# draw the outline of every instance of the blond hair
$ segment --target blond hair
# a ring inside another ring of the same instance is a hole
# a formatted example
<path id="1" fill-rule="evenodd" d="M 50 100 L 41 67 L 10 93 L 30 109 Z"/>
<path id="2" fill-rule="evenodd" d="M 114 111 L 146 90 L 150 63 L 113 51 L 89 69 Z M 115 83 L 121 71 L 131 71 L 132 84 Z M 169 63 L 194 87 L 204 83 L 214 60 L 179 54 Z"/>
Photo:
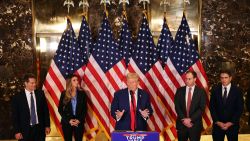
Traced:
<path id="1" fill-rule="evenodd" d="M 137 73 L 128 73 L 126 78 L 129 79 L 134 79 L 139 80 L 139 77 Z"/>

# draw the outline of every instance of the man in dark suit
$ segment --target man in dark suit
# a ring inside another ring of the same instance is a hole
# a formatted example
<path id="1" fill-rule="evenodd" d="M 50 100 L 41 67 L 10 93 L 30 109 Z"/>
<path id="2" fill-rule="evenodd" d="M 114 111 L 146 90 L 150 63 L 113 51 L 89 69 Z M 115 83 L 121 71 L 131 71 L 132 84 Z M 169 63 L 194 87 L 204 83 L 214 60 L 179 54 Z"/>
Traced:
<path id="1" fill-rule="evenodd" d="M 36 79 L 35 75 L 31 74 L 26 74 L 24 77 L 24 81 L 25 89 L 23 90 L 18 94 L 13 97 L 12 102 L 12 110 L 13 124 L 15 132 L 15 137 L 17 140 L 26 141 L 45 141 L 46 134 L 50 134 L 50 120 L 48 108 L 44 92 L 41 90 L 36 90 Z"/>
<path id="2" fill-rule="evenodd" d="M 246 103 L 246 107 L 249 113 L 250 113 L 250 87 L 249 87 L 247 92 Z M 249 114 L 248 121 L 248 126 L 250 126 L 250 116 Z"/>
<path id="3" fill-rule="evenodd" d="M 146 131 L 147 129 L 147 118 L 148 120 L 150 115 L 151 116 L 153 112 L 150 102 L 150 98 L 148 94 L 144 91 L 138 88 L 139 82 L 139 78 L 137 74 L 135 73 L 129 73 L 127 76 L 127 84 L 128 88 L 117 91 L 114 95 L 114 98 L 111 105 L 111 113 L 112 117 L 116 120 L 116 123 L 115 130 L 130 130 L 135 131 L 137 130 L 142 131 Z"/>
<path id="4" fill-rule="evenodd" d="M 186 86 L 177 89 L 174 100 L 176 113 L 177 113 L 177 119 L 176 124 L 178 140 L 181 141 L 187 141 L 188 139 L 191 141 L 198 141 L 200 140 L 201 132 L 202 128 L 203 130 L 202 119 L 202 115 L 205 109 L 206 101 L 206 94 L 204 90 L 196 86 L 195 83 L 197 75 L 194 71 L 188 71 L 185 76 L 185 80 Z"/>
<path id="5" fill-rule="evenodd" d="M 210 106 L 210 110 L 213 121 L 213 130 L 212 134 L 213 138 L 214 141 L 224 141 L 225 134 L 227 137 L 228 141 L 238 141 L 239 123 L 240 118 L 243 111 L 243 96 L 241 90 L 236 86 L 232 84 L 231 85 L 232 76 L 231 72 L 227 70 L 222 70 L 220 73 L 220 77 L 221 83 L 213 88 L 211 92 Z"/>

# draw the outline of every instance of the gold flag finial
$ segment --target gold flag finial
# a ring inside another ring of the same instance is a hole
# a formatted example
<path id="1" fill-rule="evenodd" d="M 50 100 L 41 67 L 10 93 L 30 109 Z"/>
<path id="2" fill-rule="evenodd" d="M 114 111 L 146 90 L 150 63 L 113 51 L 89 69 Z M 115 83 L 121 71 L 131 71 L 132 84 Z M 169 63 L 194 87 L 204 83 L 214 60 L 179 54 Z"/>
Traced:
<path id="1" fill-rule="evenodd" d="M 65 0 L 63 6 L 67 5 L 68 11 L 68 16 L 69 14 L 70 6 L 74 7 L 74 2 L 71 0 Z"/>
<path id="2" fill-rule="evenodd" d="M 125 18 L 127 20 L 126 6 L 127 3 L 129 6 L 129 0 L 119 0 L 119 4 L 122 4 L 123 8 L 123 10 L 122 14 Z"/>
<path id="3" fill-rule="evenodd" d="M 79 5 L 80 8 L 82 5 L 83 11 L 84 12 L 80 15 L 86 16 L 84 17 L 87 18 L 89 5 L 88 0 L 80 0 Z"/>
<path id="4" fill-rule="evenodd" d="M 145 11 L 146 9 L 146 4 L 150 4 L 150 0 L 139 0 L 139 3 L 143 3 L 143 7 Z"/>
<path id="5" fill-rule="evenodd" d="M 129 6 L 129 0 L 119 0 L 119 4 L 122 4 L 123 6 L 123 11 L 126 11 L 126 2 Z"/>
<path id="6" fill-rule="evenodd" d="M 189 4 L 190 6 L 190 0 L 183 0 L 183 12 L 185 15 L 186 9 L 186 4 Z"/>
<path id="7" fill-rule="evenodd" d="M 111 5 L 109 4 L 111 4 L 110 0 L 101 0 L 100 4 L 103 4 L 104 6 L 104 11 L 107 17 L 108 17 L 107 4 Z"/>
<path id="8" fill-rule="evenodd" d="M 170 6 L 170 0 L 163 0 L 160 2 L 160 6 L 163 6 L 164 14 L 165 19 L 166 17 L 167 6 Z"/>

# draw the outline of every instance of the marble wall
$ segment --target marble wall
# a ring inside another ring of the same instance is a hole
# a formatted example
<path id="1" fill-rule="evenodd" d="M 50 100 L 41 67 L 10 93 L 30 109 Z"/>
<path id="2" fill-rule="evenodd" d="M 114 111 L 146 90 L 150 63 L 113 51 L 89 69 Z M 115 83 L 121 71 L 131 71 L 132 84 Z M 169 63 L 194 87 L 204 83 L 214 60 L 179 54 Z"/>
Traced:
<path id="1" fill-rule="evenodd" d="M 0 112 L 0 139 L 6 139 L 13 138 L 13 128 L 11 124 L 10 115 L 10 101 L 12 96 L 18 91 L 22 88 L 22 77 L 25 72 L 35 72 L 34 63 L 35 59 L 34 54 L 34 50 L 32 44 L 32 22 L 31 1 L 27 0 L 11 0 L 9 1 L 5 0 L 1 0 L 0 3 Z"/>
<path id="2" fill-rule="evenodd" d="M 217 83 L 219 69 L 223 67 L 233 67 L 236 72 L 234 82 L 238 84 L 245 92 L 250 84 L 250 66 L 249 68 L 250 60 L 250 0 L 203 0 L 202 5 L 202 41 L 201 54 L 203 62 L 209 78 L 210 85 Z M 14 93 L 20 90 L 22 86 L 21 77 L 26 72 L 35 72 L 35 51 L 32 42 L 32 7 L 31 0 L 10 0 L 12 1 L 1 0 L 0 3 L 0 112 L 0 139 L 6 139 L 13 138 L 13 131 L 11 121 L 5 119 L 10 119 L 10 100 Z M 130 26 L 135 36 L 138 29 L 137 25 L 138 25 L 140 15 L 133 14 L 140 11 L 140 7 L 133 1 L 133 7 L 128 7 L 128 17 L 132 24 Z M 96 37 L 100 21 L 102 9 L 97 8 L 93 8 L 88 12 L 90 13 L 89 18 L 95 19 L 90 22 L 94 38 Z M 55 11 L 44 11 L 41 6 L 40 11 L 35 11 L 37 15 L 41 13 L 40 17 L 47 18 L 58 13 Z M 246 122 L 247 114 L 244 114 L 242 122 L 242 133 L 249 132 Z M 110 19 L 115 20 L 121 9 L 115 9 L 110 11 Z M 116 34 L 119 28 L 114 21 L 111 21 L 115 34 Z M 99 7 L 99 1 L 93 1 L 91 7 Z M 33 0 L 40 4 L 45 1 L 42 1 Z"/>
<path id="3" fill-rule="evenodd" d="M 201 56 L 211 85 L 217 84 L 219 78 L 218 75 L 220 68 L 232 68 L 234 72 L 234 76 L 233 80 L 236 84 L 242 88 L 245 95 L 248 87 L 250 86 L 250 21 L 250 0 L 203 0 L 202 5 L 202 17 L 201 21 L 202 25 L 202 52 Z M 249 128 L 246 123 L 248 114 L 246 111 L 242 119 L 241 126 L 242 124 L 241 133 L 250 132 Z"/>

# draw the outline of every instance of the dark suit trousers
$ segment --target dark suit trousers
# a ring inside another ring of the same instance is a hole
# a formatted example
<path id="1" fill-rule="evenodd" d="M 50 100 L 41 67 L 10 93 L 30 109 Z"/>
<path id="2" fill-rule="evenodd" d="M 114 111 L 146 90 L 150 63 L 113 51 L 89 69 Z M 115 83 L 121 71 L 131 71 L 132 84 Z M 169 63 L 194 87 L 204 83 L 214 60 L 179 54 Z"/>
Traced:
<path id="1" fill-rule="evenodd" d="M 225 135 L 227 136 L 228 141 L 238 141 L 238 135 L 239 129 L 239 125 L 234 125 L 232 126 L 227 130 L 226 131 L 221 129 L 219 126 L 215 125 L 213 127 L 212 138 L 213 136 L 213 141 L 224 141 Z"/>
<path id="2" fill-rule="evenodd" d="M 62 128 L 64 136 L 64 140 L 67 141 L 72 141 L 72 135 L 74 135 L 75 141 L 82 141 L 83 135 L 83 125 L 81 124 L 78 125 L 78 127 L 73 126 L 75 127 L 70 126 L 70 124 L 62 124 Z"/>
<path id="3" fill-rule="evenodd" d="M 178 141 L 188 141 L 188 139 L 191 141 L 200 141 L 201 133 L 201 131 L 199 130 L 196 129 L 198 128 L 192 128 L 194 127 L 190 128 L 186 128 L 186 127 L 182 129 L 177 131 Z"/>
<path id="4" fill-rule="evenodd" d="M 22 141 L 45 141 L 45 128 L 42 133 L 40 126 L 39 128 L 39 123 L 38 125 L 32 126 L 30 126 L 29 133 L 27 135 L 23 134 L 23 139 L 19 140 Z M 41 134 L 44 133 L 44 135 Z"/>

